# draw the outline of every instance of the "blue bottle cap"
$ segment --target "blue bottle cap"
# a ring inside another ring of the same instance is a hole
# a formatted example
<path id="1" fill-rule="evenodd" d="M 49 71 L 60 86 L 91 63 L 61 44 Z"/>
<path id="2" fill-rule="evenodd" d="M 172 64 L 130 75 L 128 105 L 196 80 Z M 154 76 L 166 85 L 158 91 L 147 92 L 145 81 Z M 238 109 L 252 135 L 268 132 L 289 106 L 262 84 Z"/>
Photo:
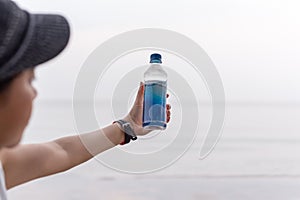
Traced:
<path id="1" fill-rule="evenodd" d="M 162 63 L 161 58 L 162 60 L 162 56 L 160 54 L 154 53 L 156 54 L 152 54 L 150 58 L 150 63 Z"/>

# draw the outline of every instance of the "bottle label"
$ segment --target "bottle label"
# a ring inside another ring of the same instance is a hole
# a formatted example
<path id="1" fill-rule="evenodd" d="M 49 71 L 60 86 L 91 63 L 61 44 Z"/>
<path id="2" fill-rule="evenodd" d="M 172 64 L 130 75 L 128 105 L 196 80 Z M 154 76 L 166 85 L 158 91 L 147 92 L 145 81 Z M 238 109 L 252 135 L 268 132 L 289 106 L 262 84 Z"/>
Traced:
<path id="1" fill-rule="evenodd" d="M 165 128 L 166 126 L 166 99 L 167 81 L 145 81 L 144 103 L 143 120 L 143 126 L 159 126 Z"/>

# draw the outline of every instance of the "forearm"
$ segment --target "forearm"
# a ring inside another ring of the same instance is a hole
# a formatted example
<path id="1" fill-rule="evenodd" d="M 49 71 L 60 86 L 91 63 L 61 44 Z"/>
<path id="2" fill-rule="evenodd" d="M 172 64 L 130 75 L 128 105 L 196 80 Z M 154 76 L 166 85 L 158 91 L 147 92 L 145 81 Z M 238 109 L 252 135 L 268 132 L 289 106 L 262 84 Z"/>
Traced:
<path id="1" fill-rule="evenodd" d="M 4 167 L 7 188 L 11 188 L 15 186 L 37 178 L 42 177 L 64 171 L 82 163 L 90 159 L 94 156 L 121 143 L 124 139 L 124 133 L 118 128 L 117 124 L 113 124 L 96 131 L 79 135 L 65 137 L 51 142 L 40 144 L 34 144 L 20 145 L 14 148 L 2 149 L 0 152 L 0 159 Z"/>
<path id="2" fill-rule="evenodd" d="M 90 159 L 94 156 L 111 148 L 121 143 L 124 139 L 124 133 L 120 129 L 117 124 L 113 124 L 105 127 L 99 130 L 88 133 L 63 138 L 53 141 L 66 153 L 68 160 L 67 164 L 66 169 L 71 168 L 86 161 Z"/>

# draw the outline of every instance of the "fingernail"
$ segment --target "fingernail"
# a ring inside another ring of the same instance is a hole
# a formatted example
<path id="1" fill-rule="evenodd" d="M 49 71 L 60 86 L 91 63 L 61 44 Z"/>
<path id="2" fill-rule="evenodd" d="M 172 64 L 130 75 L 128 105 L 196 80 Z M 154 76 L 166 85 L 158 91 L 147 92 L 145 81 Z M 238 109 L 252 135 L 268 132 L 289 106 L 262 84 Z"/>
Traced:
<path id="1" fill-rule="evenodd" d="M 144 85 L 142 84 L 144 83 L 140 82 L 140 86 Z"/>

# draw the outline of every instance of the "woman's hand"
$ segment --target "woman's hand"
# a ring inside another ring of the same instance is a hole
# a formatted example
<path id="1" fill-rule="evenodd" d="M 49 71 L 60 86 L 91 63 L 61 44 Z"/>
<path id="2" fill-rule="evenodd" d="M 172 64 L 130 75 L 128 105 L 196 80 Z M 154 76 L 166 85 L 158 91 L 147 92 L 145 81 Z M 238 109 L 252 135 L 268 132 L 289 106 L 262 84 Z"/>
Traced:
<path id="1" fill-rule="evenodd" d="M 139 136 L 145 135 L 151 132 L 151 130 L 147 130 L 142 127 L 143 113 L 144 92 L 144 85 L 141 81 L 140 84 L 140 86 L 136 97 L 135 102 L 131 110 L 128 115 L 123 119 L 128 122 L 129 122 L 134 130 L 135 134 Z M 170 113 L 171 105 L 167 103 L 166 108 L 167 123 L 169 123 L 170 119 L 171 111 Z M 167 99 L 169 97 L 168 93 L 167 95 Z"/>

